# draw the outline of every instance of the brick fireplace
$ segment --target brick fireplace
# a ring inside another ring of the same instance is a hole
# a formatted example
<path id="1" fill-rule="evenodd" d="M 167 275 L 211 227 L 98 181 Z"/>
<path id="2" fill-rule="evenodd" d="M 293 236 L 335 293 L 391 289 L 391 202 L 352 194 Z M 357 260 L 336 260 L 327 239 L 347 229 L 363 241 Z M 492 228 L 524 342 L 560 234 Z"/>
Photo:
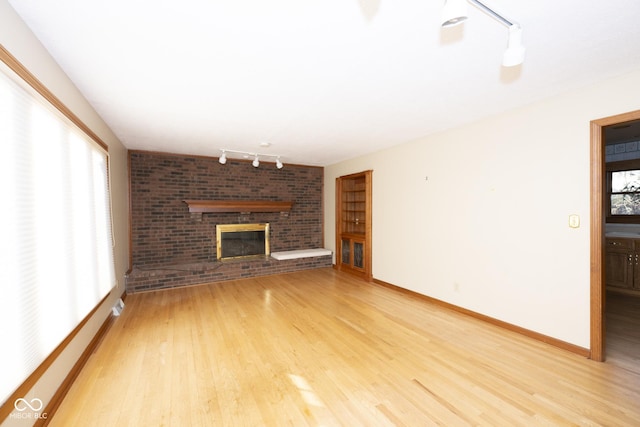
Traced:
<path id="1" fill-rule="evenodd" d="M 287 164 L 283 170 L 264 162 L 257 168 L 252 167 L 250 162 L 230 159 L 222 166 L 215 157 L 191 156 L 139 151 L 131 151 L 129 155 L 131 199 L 131 269 L 126 279 L 127 292 L 173 287 L 331 266 L 331 256 L 279 261 L 266 257 L 258 259 L 242 259 L 220 262 L 217 257 L 216 228 L 217 224 L 269 224 L 271 252 L 323 247 L 323 219 L 322 214 L 323 168 Z M 233 202 L 264 201 L 275 205 L 284 201 L 291 201 L 290 209 L 272 212 L 253 212 L 242 210 L 235 212 L 192 212 L 185 202 L 190 200 L 216 200 Z"/>

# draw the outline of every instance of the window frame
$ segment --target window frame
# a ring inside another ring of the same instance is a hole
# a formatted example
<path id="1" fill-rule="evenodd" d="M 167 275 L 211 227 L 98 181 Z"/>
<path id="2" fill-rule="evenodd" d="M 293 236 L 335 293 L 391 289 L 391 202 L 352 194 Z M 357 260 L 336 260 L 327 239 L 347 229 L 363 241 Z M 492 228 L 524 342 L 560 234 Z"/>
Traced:
<path id="1" fill-rule="evenodd" d="M 603 192 L 604 196 L 603 204 L 606 212 L 606 223 L 617 223 L 640 224 L 640 215 L 611 215 L 611 196 L 613 195 L 612 186 L 612 173 L 617 172 L 633 170 L 640 170 L 640 159 L 634 159 L 632 160 L 627 160 L 607 163 L 605 168 L 606 174 L 604 184 L 605 187 Z"/>

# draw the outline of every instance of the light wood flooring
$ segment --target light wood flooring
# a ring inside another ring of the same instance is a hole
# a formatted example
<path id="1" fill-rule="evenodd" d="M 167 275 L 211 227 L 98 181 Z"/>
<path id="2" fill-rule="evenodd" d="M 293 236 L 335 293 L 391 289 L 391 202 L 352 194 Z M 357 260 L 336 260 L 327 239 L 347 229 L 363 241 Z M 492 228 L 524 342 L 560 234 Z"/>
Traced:
<path id="1" fill-rule="evenodd" d="M 613 364 L 636 374 L 640 376 L 640 297 L 626 294 L 608 292 L 606 298 L 606 331 L 605 352 L 607 363 Z"/>
<path id="2" fill-rule="evenodd" d="M 598 363 L 388 288 L 364 282 L 329 268 L 128 296 L 123 314 L 118 318 L 84 368 L 49 425 L 54 426 L 276 426 L 456 426 L 475 425 L 498 426 L 567 425 L 640 426 L 640 375 L 614 363 Z"/>

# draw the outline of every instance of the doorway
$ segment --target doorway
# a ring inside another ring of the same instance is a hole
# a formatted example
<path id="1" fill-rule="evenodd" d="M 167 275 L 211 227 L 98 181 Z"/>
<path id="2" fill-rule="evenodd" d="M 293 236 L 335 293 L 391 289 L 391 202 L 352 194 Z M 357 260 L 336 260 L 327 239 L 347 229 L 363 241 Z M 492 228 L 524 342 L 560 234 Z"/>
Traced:
<path id="1" fill-rule="evenodd" d="M 591 178 L 590 189 L 591 193 L 590 256 L 590 299 L 591 303 L 590 312 L 590 358 L 596 361 L 604 361 L 606 356 L 605 351 L 605 303 L 606 293 L 604 275 L 604 244 L 605 220 L 603 203 L 605 175 L 605 148 L 604 127 L 640 119 L 640 110 L 635 111 L 591 121 Z"/>

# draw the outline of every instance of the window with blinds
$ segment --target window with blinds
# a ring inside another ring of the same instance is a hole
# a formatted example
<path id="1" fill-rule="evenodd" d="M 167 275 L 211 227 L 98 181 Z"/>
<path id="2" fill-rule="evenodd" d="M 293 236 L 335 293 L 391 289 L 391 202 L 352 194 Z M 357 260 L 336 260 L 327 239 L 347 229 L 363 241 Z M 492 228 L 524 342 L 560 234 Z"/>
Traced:
<path id="1" fill-rule="evenodd" d="M 108 173 L 108 156 L 104 149 L 76 126 L 9 69 L 0 67 L 0 331 L 2 346 L 2 362 L 0 366 L 0 402 L 5 403 L 9 397 L 115 286 L 115 281 Z"/>

